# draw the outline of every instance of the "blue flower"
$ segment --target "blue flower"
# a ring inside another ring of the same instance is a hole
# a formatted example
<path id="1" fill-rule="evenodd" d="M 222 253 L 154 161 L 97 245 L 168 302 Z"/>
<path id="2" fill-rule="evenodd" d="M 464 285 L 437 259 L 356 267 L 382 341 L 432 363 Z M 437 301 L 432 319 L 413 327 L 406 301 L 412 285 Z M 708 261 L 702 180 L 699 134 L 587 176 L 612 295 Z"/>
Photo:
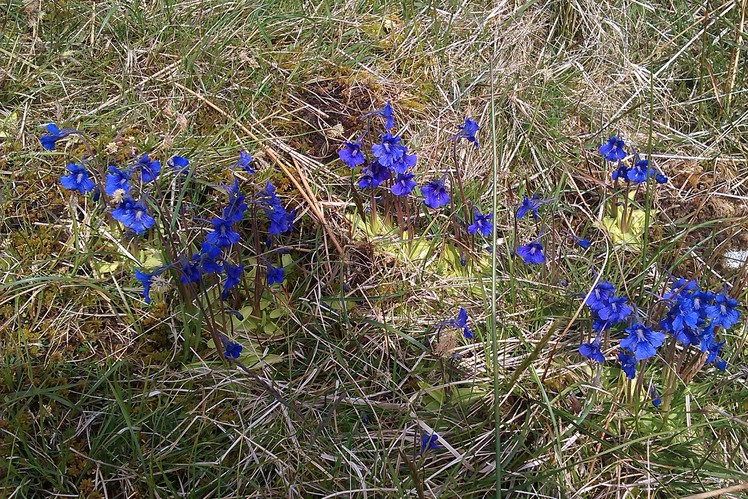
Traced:
<path id="1" fill-rule="evenodd" d="M 474 336 L 472 332 L 467 325 L 463 329 L 463 336 L 467 339 L 472 339 Z"/>
<path id="2" fill-rule="evenodd" d="M 275 267 L 267 263 L 267 285 L 270 286 L 277 283 L 281 283 L 284 279 L 284 267 Z"/>
<path id="3" fill-rule="evenodd" d="M 659 172 L 655 174 L 655 179 L 657 183 L 662 184 L 666 183 L 668 180 L 668 178 L 664 175 L 661 173 Z"/>
<path id="4" fill-rule="evenodd" d="M 226 190 L 228 197 L 228 205 L 223 209 L 222 214 L 223 218 L 227 221 L 234 223 L 241 221 L 244 213 L 247 209 L 247 205 L 244 201 L 246 197 L 239 193 L 238 186 L 238 180 L 234 179 L 234 185 L 225 185 L 222 187 Z"/>
<path id="5" fill-rule="evenodd" d="M 270 235 L 279 235 L 292 230 L 295 215 L 295 211 L 287 212 L 276 195 L 274 186 L 268 181 L 264 191 L 260 196 L 260 202 L 263 206 L 264 212 L 270 223 L 268 230 Z"/>
<path id="6" fill-rule="evenodd" d="M 254 174 L 255 172 L 251 165 L 252 159 L 251 155 L 243 151 L 239 151 L 239 158 L 236 162 L 234 167 L 243 169 L 246 173 L 250 174 Z"/>
<path id="7" fill-rule="evenodd" d="M 372 152 L 381 165 L 389 168 L 395 163 L 401 160 L 406 151 L 406 148 L 400 144 L 400 136 L 393 136 L 388 132 L 381 136 L 381 143 L 372 145 Z"/>
<path id="8" fill-rule="evenodd" d="M 733 326 L 738 320 L 740 315 L 739 311 L 735 309 L 738 305 L 737 299 L 730 298 L 723 294 L 717 294 L 714 300 L 714 305 L 707 306 L 707 316 L 712 319 L 712 324 L 716 326 L 721 326 L 726 330 Z"/>
<path id="9" fill-rule="evenodd" d="M 77 191 L 81 194 L 91 191 L 94 188 L 95 184 L 89 177 L 88 173 L 84 166 L 80 164 L 70 163 L 66 167 L 70 174 L 60 178 L 61 186 L 72 191 Z"/>
<path id="10" fill-rule="evenodd" d="M 589 240 L 585 238 L 579 238 L 575 236 L 573 236 L 575 243 L 579 245 L 581 248 L 585 249 L 590 248 L 591 244 Z"/>
<path id="11" fill-rule="evenodd" d="M 224 350 L 224 359 L 235 358 L 239 358 L 243 347 L 239 344 L 231 340 L 224 334 L 219 332 L 218 334 L 222 345 Z"/>
<path id="12" fill-rule="evenodd" d="M 592 291 L 587 298 L 585 302 L 591 310 L 596 311 L 602 309 L 607 305 L 610 298 L 614 296 L 615 288 L 612 284 L 606 281 L 601 281 Z"/>
<path id="13" fill-rule="evenodd" d="M 691 301 L 691 305 L 693 310 L 698 313 L 699 319 L 702 321 L 706 321 L 708 317 L 708 308 L 709 302 L 713 301 L 715 297 L 714 293 L 708 292 L 704 292 L 698 291 L 692 294 Z"/>
<path id="14" fill-rule="evenodd" d="M 358 183 L 359 188 L 377 187 L 382 183 L 390 178 L 391 178 L 391 170 L 381 164 L 377 161 L 375 161 L 362 171 L 362 176 Z"/>
<path id="15" fill-rule="evenodd" d="M 395 126 L 393 115 L 393 110 L 391 106 L 390 101 L 388 101 L 383 108 L 375 113 L 379 116 L 385 118 L 385 129 L 389 129 Z"/>
<path id="16" fill-rule="evenodd" d="M 155 160 L 151 161 L 148 154 L 142 154 L 137 161 L 136 166 L 141 172 L 141 179 L 143 183 L 147 183 L 152 181 L 156 179 L 160 171 L 161 166 L 159 161 Z"/>
<path id="17" fill-rule="evenodd" d="M 599 153 L 603 155 L 607 161 L 615 162 L 623 159 L 626 157 L 625 146 L 624 142 L 617 136 L 613 136 L 608 139 L 606 144 L 601 145 L 598 149 Z"/>
<path id="18" fill-rule="evenodd" d="M 467 326 L 468 315 L 465 309 L 461 307 L 458 312 L 457 318 L 450 321 L 449 320 L 449 324 L 457 328 L 461 328 Z"/>
<path id="19" fill-rule="evenodd" d="M 127 195 L 130 191 L 129 181 L 131 177 L 131 172 L 129 169 L 124 171 L 117 169 L 114 165 L 109 165 L 109 172 L 106 176 L 105 193 L 110 196 L 113 196 L 116 190 L 121 189 L 125 192 L 123 193 Z"/>
<path id="20" fill-rule="evenodd" d="M 690 296 L 683 296 L 677 298 L 674 305 L 668 313 L 665 319 L 660 323 L 660 327 L 672 333 L 677 333 L 687 327 L 692 329 L 697 327 L 699 315 L 693 308 Z"/>
<path id="21" fill-rule="evenodd" d="M 365 159 L 360 149 L 360 144 L 358 141 L 354 142 L 345 141 L 343 147 L 343 148 L 338 151 L 338 155 L 341 161 L 343 161 L 348 167 L 353 168 L 364 163 Z"/>
<path id="22" fill-rule="evenodd" d="M 659 407 L 661 403 L 661 400 L 656 389 L 653 384 L 652 386 L 651 384 L 650 391 L 650 396 L 652 400 L 652 403 L 655 408 Z"/>
<path id="23" fill-rule="evenodd" d="M 601 320 L 607 321 L 613 324 L 621 322 L 632 313 L 632 308 L 625 304 L 628 298 L 624 297 L 619 297 L 611 296 L 606 305 L 596 311 Z"/>
<path id="24" fill-rule="evenodd" d="M 479 144 L 475 134 L 480 128 L 477 122 L 467 117 L 464 122 L 464 125 L 457 125 L 460 130 L 456 136 L 458 138 L 464 138 L 468 141 L 474 144 L 475 148 L 479 148 Z"/>
<path id="25" fill-rule="evenodd" d="M 226 273 L 226 277 L 223 284 L 221 296 L 224 301 L 228 296 L 228 292 L 235 286 L 240 283 L 240 278 L 244 268 L 244 265 L 232 265 L 228 263 L 224 263 L 223 268 L 224 272 Z"/>
<path id="26" fill-rule="evenodd" d="M 390 189 L 393 194 L 397 196 L 405 196 L 409 194 L 414 188 L 416 186 L 416 182 L 411 179 L 415 176 L 413 174 L 403 173 L 397 175 Z"/>
<path id="27" fill-rule="evenodd" d="M 188 174 L 189 160 L 181 156 L 176 155 L 167 160 L 167 164 L 172 167 L 172 168 L 175 173 Z"/>
<path id="28" fill-rule="evenodd" d="M 239 234 L 232 229 L 232 222 L 218 217 L 214 217 L 211 222 L 214 228 L 215 229 L 206 235 L 206 241 L 210 244 L 214 245 L 220 248 L 224 247 L 228 247 L 239 242 Z"/>
<path id="29" fill-rule="evenodd" d="M 405 172 L 416 164 L 417 160 L 417 156 L 414 154 L 407 154 L 407 147 L 405 150 L 401 158 L 390 165 L 389 169 L 396 174 L 400 174 Z"/>
<path id="30" fill-rule="evenodd" d="M 445 205 L 450 201 L 450 197 L 445 188 L 443 181 L 441 180 L 432 181 L 421 187 L 421 193 L 424 198 L 424 204 L 429 207 L 435 209 Z"/>
<path id="31" fill-rule="evenodd" d="M 234 342 L 227 342 L 225 346 L 224 353 L 224 358 L 228 359 L 231 357 L 235 358 L 239 358 L 241 354 L 242 349 L 242 345 Z"/>
<path id="32" fill-rule="evenodd" d="M 597 313 L 593 311 L 592 316 L 593 320 L 592 325 L 592 330 L 598 333 L 610 329 L 611 325 L 611 322 L 603 320 L 597 316 Z"/>
<path id="33" fill-rule="evenodd" d="M 129 197 L 122 200 L 118 207 L 112 210 L 112 216 L 126 227 L 132 230 L 137 234 L 141 234 L 154 225 L 155 219 L 148 214 L 142 199 L 136 203 Z"/>
<path id="34" fill-rule="evenodd" d="M 632 351 L 637 361 L 646 359 L 652 357 L 656 354 L 656 350 L 664 341 L 665 335 L 658 331 L 653 331 L 652 329 L 641 324 L 635 324 L 625 330 L 629 335 L 620 342 L 621 348 Z"/>
<path id="35" fill-rule="evenodd" d="M 421 438 L 421 454 L 427 450 L 437 450 L 442 448 L 437 442 L 439 438 L 437 434 L 435 433 L 432 434 L 422 433 Z"/>
<path id="36" fill-rule="evenodd" d="M 202 274 L 199 263 L 200 258 L 200 254 L 194 254 L 190 260 L 183 258 L 180 263 L 180 280 L 183 284 L 196 283 L 200 281 Z"/>
<path id="37" fill-rule="evenodd" d="M 140 281 L 143 287 L 142 294 L 144 298 L 145 303 L 150 303 L 151 299 L 149 295 L 150 289 L 153 282 L 153 278 L 159 276 L 162 270 L 157 270 L 151 273 L 146 273 L 139 270 L 135 268 L 134 277 L 139 281 Z"/>
<path id="38" fill-rule="evenodd" d="M 632 354 L 627 353 L 624 349 L 619 349 L 618 354 L 618 359 L 620 363 L 621 367 L 625 374 L 628 379 L 634 379 L 636 371 L 636 367 L 637 361 L 636 357 Z"/>
<path id="39" fill-rule="evenodd" d="M 216 274 L 220 273 L 222 269 L 221 265 L 216 260 L 220 258 L 221 252 L 220 248 L 208 242 L 203 242 L 201 245 L 201 249 L 198 258 L 201 272 L 205 274 L 216 273 Z"/>
<path id="40" fill-rule="evenodd" d="M 474 218 L 473 223 L 468 226 L 467 229 L 468 233 L 473 235 L 479 232 L 484 236 L 487 237 L 491 235 L 493 230 L 493 225 L 491 221 L 493 214 L 489 213 L 482 215 L 478 209 L 474 207 Z"/>
<path id="41" fill-rule="evenodd" d="M 612 180 L 618 180 L 619 178 L 628 182 L 628 176 L 629 170 L 627 166 L 623 162 L 619 162 L 617 168 L 612 172 L 611 177 Z"/>
<path id="42" fill-rule="evenodd" d="M 45 129 L 47 133 L 43 134 L 39 139 L 42 146 L 48 150 L 55 150 L 55 143 L 59 140 L 71 134 L 80 133 L 78 130 L 68 128 L 60 129 L 54 124 L 51 123 L 46 125 Z"/>
<path id="43" fill-rule="evenodd" d="M 537 194 L 533 194 L 531 198 L 524 196 L 522 201 L 520 204 L 516 214 L 516 218 L 520 219 L 529 212 L 531 212 L 533 217 L 537 220 L 538 218 L 538 208 L 544 201 L 538 198 Z"/>
<path id="44" fill-rule="evenodd" d="M 519 246 L 516 251 L 516 254 L 520 256 L 526 264 L 541 264 L 545 261 L 545 257 L 543 253 L 543 248 L 540 242 L 535 241 L 525 245 Z"/>
<path id="45" fill-rule="evenodd" d="M 583 343 L 579 348 L 579 353 L 583 356 L 591 360 L 598 362 L 604 362 L 605 358 L 601 350 L 600 339 L 599 334 L 595 339 L 595 340 L 589 343 Z"/>
<path id="46" fill-rule="evenodd" d="M 649 161 L 645 159 L 636 161 L 633 167 L 627 171 L 627 179 L 632 182 L 637 183 L 643 183 L 654 173 L 653 169 L 649 167 Z"/>
<path id="47" fill-rule="evenodd" d="M 726 367 L 726 362 L 719 357 L 719 352 L 723 346 L 724 346 L 725 342 L 716 342 L 712 341 L 707 350 L 707 355 L 705 360 L 705 364 L 714 363 L 717 368 L 721 371 L 724 371 Z"/>

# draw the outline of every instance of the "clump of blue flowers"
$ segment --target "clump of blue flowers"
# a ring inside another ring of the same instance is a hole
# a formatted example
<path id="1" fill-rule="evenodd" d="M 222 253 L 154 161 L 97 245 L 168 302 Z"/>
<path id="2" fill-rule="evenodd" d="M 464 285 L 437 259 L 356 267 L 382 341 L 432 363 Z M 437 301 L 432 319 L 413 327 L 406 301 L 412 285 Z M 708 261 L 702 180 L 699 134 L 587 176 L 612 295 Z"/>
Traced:
<path id="1" fill-rule="evenodd" d="M 105 171 L 97 173 L 97 155 L 82 132 L 68 128 L 60 129 L 51 123 L 39 140 L 44 149 L 55 150 L 57 142 L 74 133 L 89 151 L 85 158 L 67 165 L 67 173 L 60 177 L 61 187 L 82 195 L 91 195 L 94 202 L 104 196 L 102 203 L 115 223 L 119 223 L 129 235 L 130 244 L 139 244 L 140 240 L 163 243 L 163 254 L 172 259 L 154 268 L 134 268 L 134 278 L 139 282 L 144 303 L 151 303 L 156 283 L 169 283 L 166 274 L 172 273 L 178 282 L 180 294 L 187 303 L 197 304 L 211 331 L 216 349 L 225 359 L 238 359 L 243 347 L 223 334 L 228 325 L 215 322 L 221 317 L 231 317 L 232 308 L 228 302 L 244 302 L 252 290 L 247 286 L 237 289 L 245 283 L 244 272 L 251 261 L 255 274 L 265 270 L 267 286 L 282 284 L 285 277 L 284 266 L 270 263 L 269 258 L 286 251 L 273 249 L 273 238 L 278 238 L 293 231 L 296 210 L 287 210 L 271 182 L 267 181 L 262 189 L 249 188 L 254 194 L 245 195 L 233 170 L 240 170 L 249 176 L 256 173 L 248 152 L 240 151 L 236 160 L 227 171 L 232 181 L 217 188 L 225 197 L 207 220 L 186 215 L 200 207 L 180 205 L 182 212 L 178 214 L 169 212 L 174 203 L 165 202 L 164 187 L 186 189 L 192 180 L 189 160 L 182 156 L 171 156 L 166 163 L 171 169 L 163 171 L 161 161 L 146 153 L 134 155 L 122 164 L 108 164 Z M 169 232 L 177 218 L 194 221 L 207 227 L 182 227 L 174 233 Z M 182 241 L 182 233 L 192 229 L 199 231 L 200 237 L 188 237 Z M 254 293 L 262 292 L 261 281 L 256 279 Z M 245 215 L 252 211 L 251 224 L 245 224 Z M 220 313 L 215 308 L 229 306 L 228 313 Z"/>

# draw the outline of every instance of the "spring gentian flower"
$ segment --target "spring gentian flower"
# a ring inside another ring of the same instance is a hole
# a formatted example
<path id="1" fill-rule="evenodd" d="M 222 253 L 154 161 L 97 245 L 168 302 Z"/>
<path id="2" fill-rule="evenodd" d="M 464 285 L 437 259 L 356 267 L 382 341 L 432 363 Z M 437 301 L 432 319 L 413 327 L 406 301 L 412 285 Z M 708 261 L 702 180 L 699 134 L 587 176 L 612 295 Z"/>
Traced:
<path id="1" fill-rule="evenodd" d="M 668 178 L 666 176 L 659 172 L 658 171 L 655 175 L 655 179 L 657 183 L 662 184 L 666 183 L 668 180 Z"/>
<path id="2" fill-rule="evenodd" d="M 372 147 L 372 152 L 381 165 L 389 168 L 395 163 L 401 160 L 406 151 L 406 148 L 400 144 L 400 136 L 394 136 L 387 132 L 381 136 L 381 143 L 375 144 Z"/>
<path id="3" fill-rule="evenodd" d="M 649 160 L 643 159 L 635 162 L 633 167 L 628 170 L 626 178 L 630 181 L 638 184 L 644 182 L 654 173 L 653 169 L 649 167 Z"/>
<path id="4" fill-rule="evenodd" d="M 619 349 L 618 355 L 618 359 L 620 363 L 621 367 L 625 374 L 628 379 L 634 379 L 635 376 L 637 360 L 634 355 L 631 355 L 623 349 Z"/>
<path id="5" fill-rule="evenodd" d="M 439 437 L 436 433 L 430 434 L 422 433 L 421 438 L 421 454 L 427 450 L 437 450 L 442 447 L 437 443 Z"/>
<path id="6" fill-rule="evenodd" d="M 595 339 L 595 340 L 589 343 L 583 343 L 579 348 L 579 353 L 583 356 L 591 360 L 598 362 L 604 362 L 605 358 L 601 350 L 600 339 L 599 334 Z"/>
<path id="7" fill-rule="evenodd" d="M 222 289 L 221 298 L 225 300 L 228 296 L 228 292 L 235 286 L 240 282 L 240 278 L 243 271 L 244 265 L 232 265 L 228 263 L 224 263 L 223 269 L 226 274 Z"/>
<path id="8" fill-rule="evenodd" d="M 234 165 L 236 168 L 240 168 L 250 175 L 255 173 L 255 171 L 251 165 L 252 159 L 251 155 L 243 151 L 239 151 L 239 158 Z"/>
<path id="9" fill-rule="evenodd" d="M 267 285 L 270 286 L 276 283 L 281 283 L 284 279 L 284 267 L 275 267 L 267 263 Z"/>
<path id="10" fill-rule="evenodd" d="M 131 170 L 120 170 L 111 164 L 109 167 L 109 172 L 106 176 L 105 193 L 110 196 L 113 196 L 116 190 L 120 189 L 124 190 L 124 194 L 128 194 L 130 191 L 129 181 L 131 177 Z"/>
<path id="11" fill-rule="evenodd" d="M 416 182 L 411 179 L 415 176 L 412 174 L 407 173 L 398 174 L 394 181 L 394 182 L 390 189 L 393 194 L 397 196 L 405 196 L 409 194 L 414 188 L 416 186 Z"/>
<path id="12" fill-rule="evenodd" d="M 227 247 L 237 243 L 239 240 L 239 234 L 232 229 L 232 222 L 219 217 L 215 217 L 210 221 L 215 229 L 206 235 L 206 240 L 207 242 L 220 248 Z"/>
<path id="13" fill-rule="evenodd" d="M 626 157 L 625 146 L 624 142 L 617 136 L 613 136 L 608 139 L 606 144 L 601 145 L 598 149 L 599 153 L 603 155 L 607 161 L 613 162 L 622 160 Z"/>
<path id="14" fill-rule="evenodd" d="M 55 150 L 55 143 L 59 140 L 71 134 L 80 133 L 80 132 L 74 129 L 65 128 L 60 130 L 55 124 L 51 123 L 45 126 L 46 133 L 41 136 L 39 140 L 43 147 L 48 150 Z"/>
<path id="15" fill-rule="evenodd" d="M 493 214 L 489 213 L 482 215 L 478 209 L 474 207 L 474 218 L 473 223 L 468 226 L 467 230 L 469 234 L 473 235 L 479 232 L 484 236 L 487 237 L 491 235 L 493 230 L 493 225 L 491 221 Z"/>
<path id="16" fill-rule="evenodd" d="M 526 264 L 541 264 L 545 261 L 545 257 L 543 253 L 543 248 L 540 242 L 535 241 L 525 245 L 519 246 L 516 251 L 516 254 L 520 256 Z"/>
<path id="17" fill-rule="evenodd" d="M 172 167 L 172 168 L 175 173 L 188 174 L 189 160 L 181 156 L 176 155 L 167 160 L 167 164 Z"/>
<path id="18" fill-rule="evenodd" d="M 524 196 L 522 201 L 520 204 L 516 214 L 516 218 L 520 219 L 530 211 L 535 220 L 539 219 L 538 218 L 538 208 L 544 201 L 538 198 L 537 194 L 533 194 L 531 198 Z"/>
<path id="19" fill-rule="evenodd" d="M 441 180 L 432 181 L 421 187 L 421 193 L 424 198 L 424 203 L 429 207 L 435 209 L 445 205 L 450 201 L 450 197 L 445 188 L 443 181 Z"/>
<path id="20" fill-rule="evenodd" d="M 712 319 L 712 324 L 723 327 L 725 330 L 728 329 L 737 322 L 741 312 L 735 309 L 738 305 L 737 299 L 730 298 L 723 294 L 717 294 L 714 300 L 714 305 L 712 305 L 707 307 L 707 316 Z"/>
<path id="21" fill-rule="evenodd" d="M 621 348 L 632 351 L 637 361 L 646 359 L 652 357 L 656 354 L 656 350 L 664 341 L 665 335 L 658 331 L 653 331 L 652 329 L 641 324 L 635 324 L 625 330 L 629 335 L 620 342 Z"/>
<path id="22" fill-rule="evenodd" d="M 360 144 L 358 141 L 352 142 L 345 141 L 343 147 L 343 148 L 338 151 L 338 155 L 341 161 L 343 161 L 348 167 L 353 168 L 364 163 L 365 159 L 360 149 Z"/>
<path id="23" fill-rule="evenodd" d="M 136 167 L 140 169 L 141 173 L 141 179 L 143 183 L 147 183 L 152 181 L 156 179 L 160 171 L 161 166 L 159 161 L 155 160 L 151 161 L 148 154 L 142 154 L 138 160 L 137 159 Z"/>
<path id="24" fill-rule="evenodd" d="M 60 178 L 61 186 L 69 190 L 77 191 L 81 194 L 91 191 L 95 185 L 93 181 L 89 177 L 87 171 L 83 165 L 74 163 L 69 163 L 66 168 L 71 173 Z"/>
<path id="25" fill-rule="evenodd" d="M 464 138 L 470 142 L 474 144 L 475 148 L 479 148 L 479 144 L 475 134 L 480 128 L 476 121 L 469 118 L 465 118 L 464 125 L 457 125 L 460 130 L 456 136 L 458 138 Z"/>

